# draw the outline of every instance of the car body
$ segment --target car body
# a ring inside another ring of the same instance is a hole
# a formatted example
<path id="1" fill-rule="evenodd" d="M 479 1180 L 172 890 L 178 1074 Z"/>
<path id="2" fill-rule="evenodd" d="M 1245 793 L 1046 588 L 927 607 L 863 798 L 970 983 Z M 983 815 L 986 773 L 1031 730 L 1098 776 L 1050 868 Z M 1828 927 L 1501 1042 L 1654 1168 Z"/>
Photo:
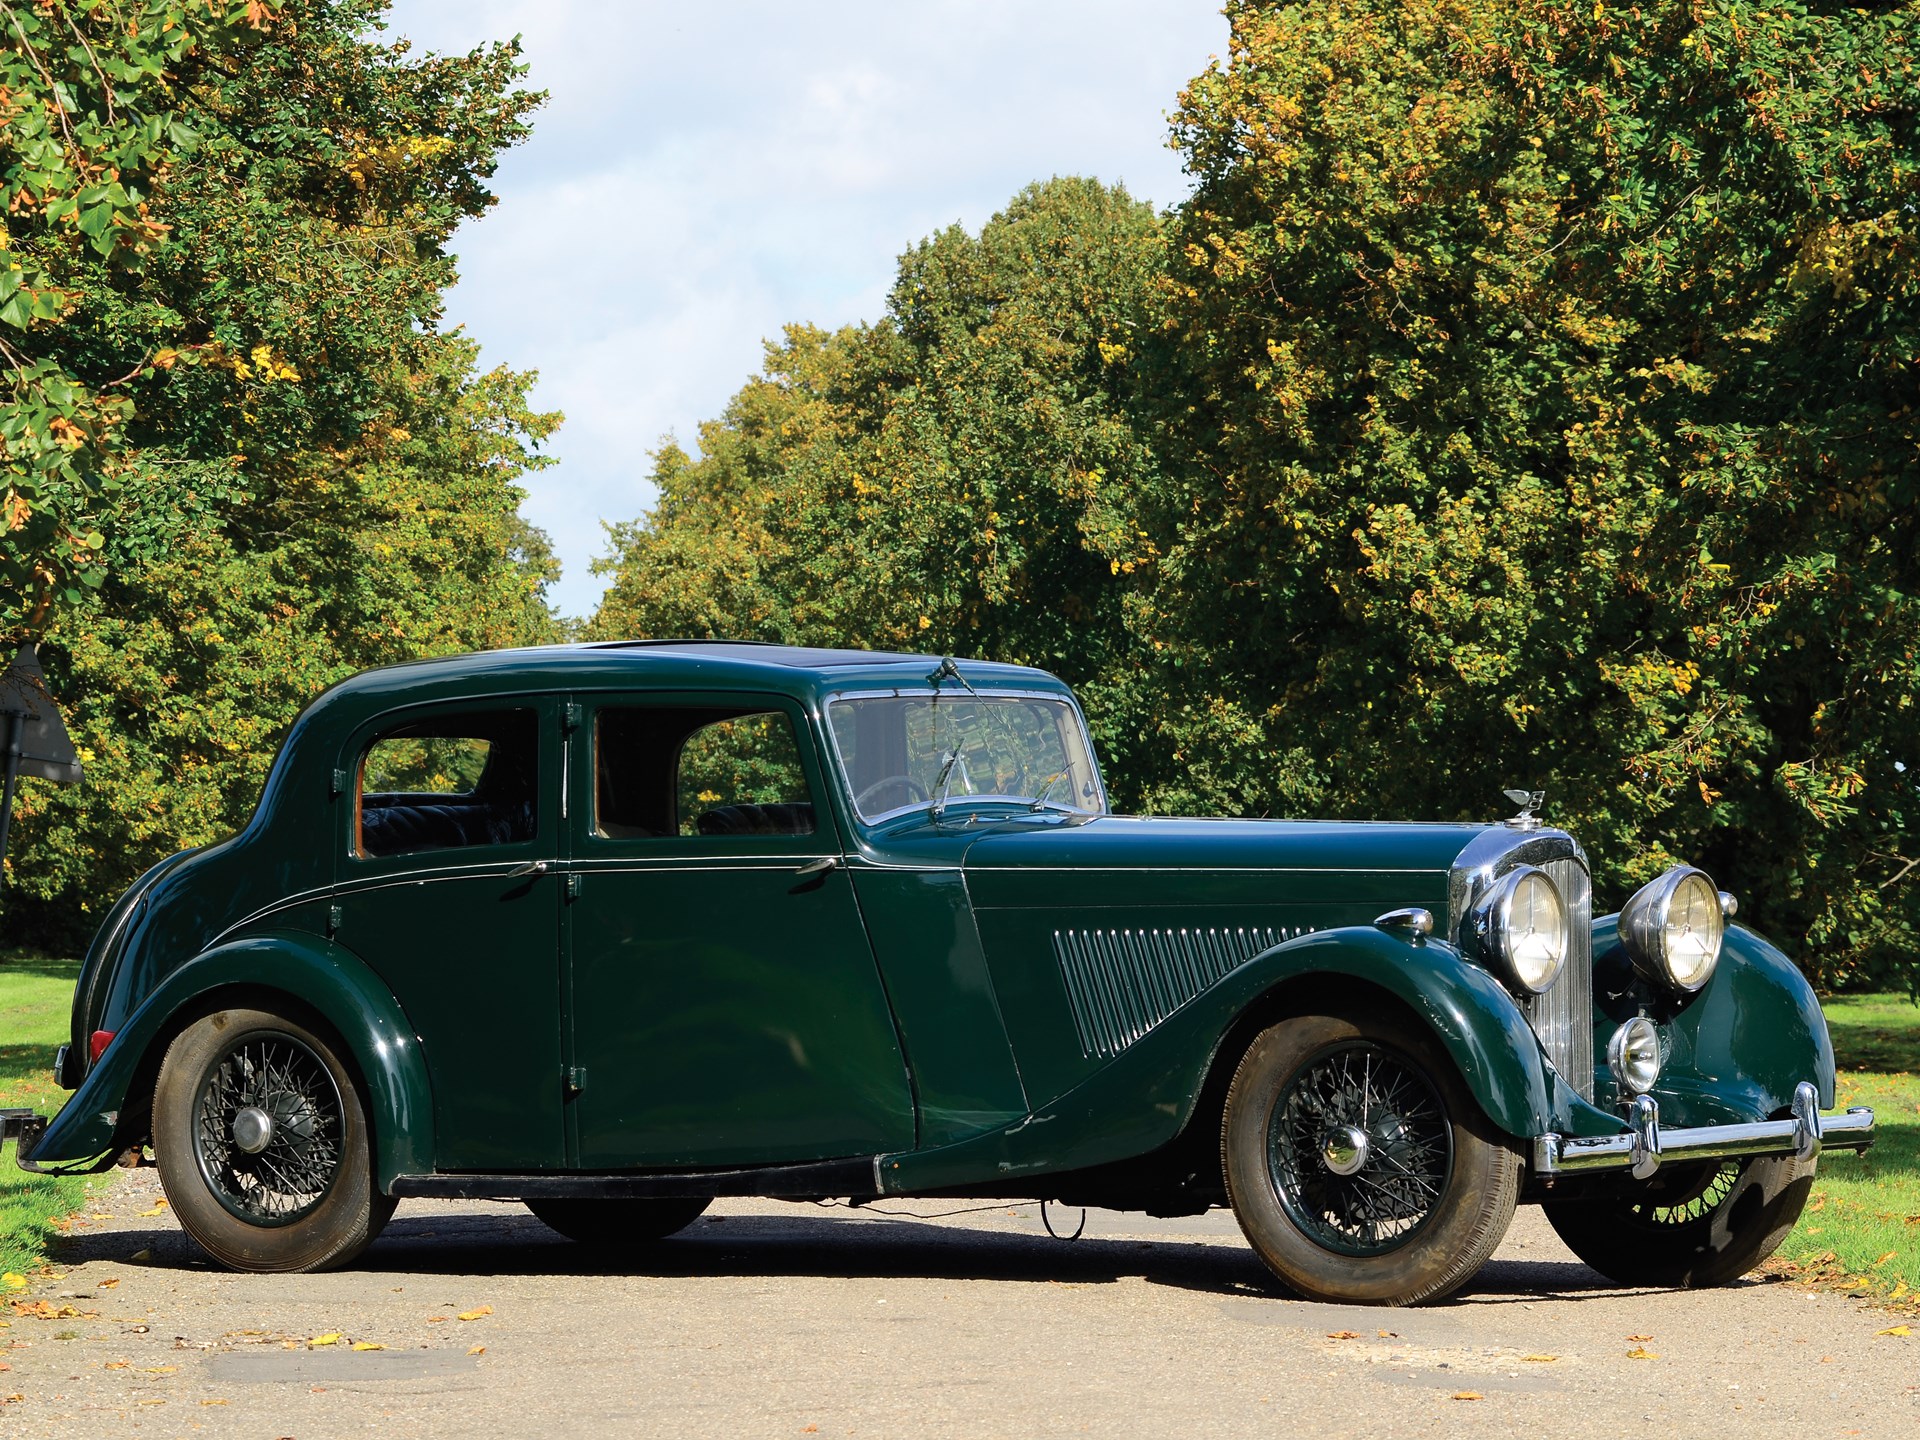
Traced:
<path id="1" fill-rule="evenodd" d="M 1489 825 L 1155 819 L 1111 815 L 1078 702 L 1054 676 L 1017 665 L 719 642 L 624 642 L 475 654 L 368 671 L 325 692 L 292 725 L 250 823 L 232 840 L 159 863 L 115 904 L 84 962 L 59 1080 L 78 1091 L 50 1125 L 16 1117 L 29 1168 L 101 1166 L 151 1145 L 177 1216 L 218 1260 L 245 1269 L 342 1265 L 372 1239 L 399 1196 L 519 1198 L 575 1239 L 639 1244 L 672 1232 L 715 1196 L 999 1196 L 1187 1214 L 1231 1203 L 1260 1255 L 1300 1294 L 1396 1304 L 1440 1297 L 1466 1280 L 1498 1241 L 1517 1201 L 1540 1202 L 1583 1257 L 1628 1282 L 1709 1283 L 1742 1272 L 1777 1244 L 1800 1210 L 1820 1148 L 1871 1143 L 1871 1113 L 1833 1115 L 1834 1059 L 1816 998 L 1781 950 L 1721 918 L 1727 903 L 1697 871 L 1672 871 L 1614 916 L 1593 919 L 1585 853 L 1531 812 Z"/>

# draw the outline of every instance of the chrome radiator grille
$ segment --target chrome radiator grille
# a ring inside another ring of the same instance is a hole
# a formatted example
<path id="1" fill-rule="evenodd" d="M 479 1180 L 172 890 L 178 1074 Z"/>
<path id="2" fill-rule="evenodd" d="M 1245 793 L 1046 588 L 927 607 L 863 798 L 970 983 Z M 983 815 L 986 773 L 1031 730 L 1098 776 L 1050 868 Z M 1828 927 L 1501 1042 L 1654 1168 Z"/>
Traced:
<path id="1" fill-rule="evenodd" d="M 1561 978 L 1543 995 L 1532 997 L 1523 1007 L 1544 1049 L 1563 1079 L 1590 1102 L 1595 1096 L 1595 1070 L 1592 1011 L 1591 885 L 1586 869 L 1574 858 L 1547 860 L 1539 866 L 1553 880 L 1567 904 L 1571 936 L 1570 950 Z"/>

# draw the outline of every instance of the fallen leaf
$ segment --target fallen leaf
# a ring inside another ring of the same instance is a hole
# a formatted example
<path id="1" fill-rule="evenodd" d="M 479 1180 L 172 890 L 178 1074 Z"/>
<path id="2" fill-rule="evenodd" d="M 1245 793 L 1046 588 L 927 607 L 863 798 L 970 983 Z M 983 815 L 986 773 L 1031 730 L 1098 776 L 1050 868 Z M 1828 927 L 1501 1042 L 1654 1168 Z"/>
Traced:
<path id="1" fill-rule="evenodd" d="M 177 1372 L 178 1367 L 169 1365 L 151 1367 L 143 1367 L 143 1373 L 162 1374 L 169 1374 Z"/>
<path id="2" fill-rule="evenodd" d="M 802 1427 L 801 1433 L 817 1433 L 819 1429 L 818 1424 L 810 1424 Z"/>
<path id="3" fill-rule="evenodd" d="M 200 1404 L 203 1406 L 224 1406 L 230 1403 L 228 1399 L 222 1398 L 201 1399 Z"/>
<path id="4" fill-rule="evenodd" d="M 1530 1354 L 1522 1357 L 1524 1363 L 1552 1363 L 1557 1361 L 1558 1356 L 1553 1354 Z"/>
<path id="5" fill-rule="evenodd" d="M 357 1341 L 352 1344 L 352 1351 L 380 1351 L 385 1349 L 384 1344 L 364 1341 Z"/>
<path id="6" fill-rule="evenodd" d="M 427 1317 L 426 1323 L 432 1324 L 439 1323 L 445 1323 L 450 1318 L 441 1314 Z"/>
<path id="7" fill-rule="evenodd" d="M 1348 1340 L 1360 1338 L 1358 1332 L 1348 1331 L 1340 1331 L 1327 1334 L 1327 1338 L 1335 1340 Z"/>
<path id="8" fill-rule="evenodd" d="M 168 1203 L 166 1199 L 162 1198 L 156 1200 L 154 1208 L 148 1210 L 135 1212 L 139 1216 L 145 1218 L 158 1216 L 166 1212 L 168 1208 Z"/>
<path id="9" fill-rule="evenodd" d="M 310 1347 L 330 1346 L 338 1343 L 341 1338 L 340 1332 L 329 1332 L 312 1338 L 308 1342 Z"/>
<path id="10" fill-rule="evenodd" d="M 1633 1334 L 1625 1337 L 1627 1341 L 1636 1343 L 1651 1341 L 1654 1337 L 1650 1335 L 1642 1334 Z"/>
<path id="11" fill-rule="evenodd" d="M 118 1286 L 122 1281 L 118 1278 L 110 1278 L 98 1282 L 97 1288 L 102 1289 L 110 1289 Z"/>
<path id="12" fill-rule="evenodd" d="M 130 1263 L 145 1263 L 152 1260 L 152 1249 L 144 1248 L 132 1254 L 129 1258 Z"/>
<path id="13" fill-rule="evenodd" d="M 1385 1329 L 1381 1329 L 1376 1331 L 1379 1338 L 1399 1338 L 1398 1333 Z"/>
<path id="14" fill-rule="evenodd" d="M 1650 1360 L 1659 1358 L 1657 1354 L 1642 1347 L 1637 1347 L 1626 1352 L 1627 1358 L 1639 1360 Z"/>
<path id="15" fill-rule="evenodd" d="M 457 1317 L 460 1321 L 474 1321 L 491 1314 L 492 1310 L 491 1305 L 483 1305 L 474 1309 L 460 1312 Z"/>
<path id="16" fill-rule="evenodd" d="M 1895 1257 L 1899 1251 L 1889 1251 L 1884 1254 L 1873 1262 L 1871 1268 L 1877 1268 Z"/>
<path id="17" fill-rule="evenodd" d="M 1906 1337 L 1911 1335 L 1911 1327 L 1905 1323 L 1875 1332 L 1876 1336 L 1887 1336 Z"/>
<path id="18" fill-rule="evenodd" d="M 28 1282 L 24 1276 L 16 1273 L 8 1272 L 0 1276 L 0 1288 L 11 1290 L 20 1290 L 26 1288 Z"/>
<path id="19" fill-rule="evenodd" d="M 1460 1401 L 1477 1401 L 1485 1398 L 1481 1392 L 1469 1391 L 1459 1391 L 1452 1394 L 1451 1398 Z"/>
<path id="20" fill-rule="evenodd" d="M 470 1356 L 484 1355 L 487 1347 L 483 1344 L 471 1346 L 467 1354 Z"/>

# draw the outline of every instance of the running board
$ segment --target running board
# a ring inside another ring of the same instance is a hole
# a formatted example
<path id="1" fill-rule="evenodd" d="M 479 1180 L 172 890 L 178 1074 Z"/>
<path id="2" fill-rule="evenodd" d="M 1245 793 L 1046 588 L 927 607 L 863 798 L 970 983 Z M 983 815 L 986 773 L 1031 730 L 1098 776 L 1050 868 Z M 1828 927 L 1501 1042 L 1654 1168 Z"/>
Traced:
<path id="1" fill-rule="evenodd" d="M 722 1170 L 589 1173 L 444 1173 L 396 1176 L 388 1190 L 395 1197 L 517 1200 L 559 1198 L 601 1198 L 605 1199 L 751 1197 L 781 1198 L 878 1197 L 878 1157 L 869 1156 L 807 1163 Z"/>

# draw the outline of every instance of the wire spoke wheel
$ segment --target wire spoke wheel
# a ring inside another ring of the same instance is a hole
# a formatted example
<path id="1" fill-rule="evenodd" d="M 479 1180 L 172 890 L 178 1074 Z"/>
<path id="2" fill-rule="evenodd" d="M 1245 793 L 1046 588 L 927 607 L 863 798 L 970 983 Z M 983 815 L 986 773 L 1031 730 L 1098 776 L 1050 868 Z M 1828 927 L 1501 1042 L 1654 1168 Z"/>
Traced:
<path id="1" fill-rule="evenodd" d="M 290 1273 L 338 1268 L 352 1261 L 381 1232 L 397 1202 L 376 1187 L 367 1113 L 348 1050 L 326 1023 L 289 1000 L 281 1013 L 238 1006 L 212 1012 L 188 1023 L 168 1045 L 156 1080 L 153 1109 L 154 1154 L 172 1211 L 186 1232 L 221 1265 L 255 1273 Z"/>
<path id="2" fill-rule="evenodd" d="M 1468 1281 L 1497 1246 L 1512 1216 L 1522 1165 L 1515 1141 L 1492 1125 L 1435 1036 L 1413 1017 L 1357 1000 L 1346 1007 L 1282 1018 L 1254 1038 L 1240 1058 L 1227 1091 L 1222 1122 L 1222 1166 L 1229 1200 L 1248 1242 L 1281 1282 L 1304 1298 L 1343 1303 L 1406 1305 L 1438 1300 Z"/>
<path id="3" fill-rule="evenodd" d="M 1303 1231 L 1330 1249 L 1355 1256 L 1381 1255 L 1407 1242 L 1431 1217 L 1446 1188 L 1452 1165 L 1452 1139 L 1441 1099 L 1424 1075 L 1374 1044 L 1361 1043 L 1334 1047 L 1309 1060 L 1280 1094 L 1268 1128 L 1269 1166 L 1277 1195 L 1285 1211 Z"/>
<path id="4" fill-rule="evenodd" d="M 204 1080 L 195 1107 L 194 1145 L 199 1169 L 213 1195 L 233 1215 L 256 1225 L 285 1225 L 310 1213 L 325 1199 L 340 1170 L 343 1111 L 340 1093 L 326 1065 L 305 1045 L 283 1032 L 257 1032 L 243 1037 L 215 1062 Z"/>

